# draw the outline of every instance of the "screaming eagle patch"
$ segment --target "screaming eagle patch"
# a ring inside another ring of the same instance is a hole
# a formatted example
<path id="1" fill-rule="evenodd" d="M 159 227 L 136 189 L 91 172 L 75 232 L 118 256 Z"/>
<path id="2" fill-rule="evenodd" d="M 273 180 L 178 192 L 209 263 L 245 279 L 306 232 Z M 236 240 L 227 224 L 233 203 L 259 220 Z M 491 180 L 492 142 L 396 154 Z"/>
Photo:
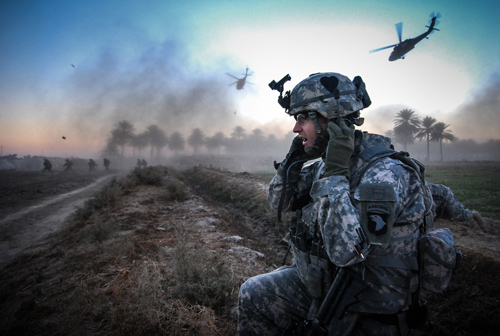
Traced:
<path id="1" fill-rule="evenodd" d="M 378 236 L 383 235 L 387 233 L 388 227 L 387 223 L 390 213 L 390 208 L 382 204 L 370 204 L 367 206 L 368 226 L 368 230 L 369 232 Z"/>
<path id="2" fill-rule="evenodd" d="M 384 245 L 389 243 L 391 239 L 391 233 L 394 220 L 394 206 L 396 199 L 396 195 L 393 186 L 387 183 L 367 183 L 359 186 L 359 200 L 361 203 L 361 225 L 367 237 L 370 244 L 380 245 Z"/>

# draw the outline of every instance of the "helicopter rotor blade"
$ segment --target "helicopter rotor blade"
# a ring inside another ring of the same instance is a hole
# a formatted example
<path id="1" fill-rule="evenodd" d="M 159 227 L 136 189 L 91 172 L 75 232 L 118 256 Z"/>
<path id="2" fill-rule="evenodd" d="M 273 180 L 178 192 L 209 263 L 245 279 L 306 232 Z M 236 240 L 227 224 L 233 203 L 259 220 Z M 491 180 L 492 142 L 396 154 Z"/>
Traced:
<path id="1" fill-rule="evenodd" d="M 390 48 L 391 48 L 397 45 L 398 44 L 394 44 L 392 45 L 380 48 L 374 49 L 369 51 L 369 53 L 373 53 L 376 52 Z"/>
<path id="2" fill-rule="evenodd" d="M 400 22 L 396 24 L 395 25 L 397 31 L 399 42 L 402 42 L 402 34 L 403 22 Z"/>
<path id="3" fill-rule="evenodd" d="M 431 19 L 435 17 L 436 17 L 436 19 L 442 18 L 441 17 L 441 16 L 440 12 L 432 12 L 430 15 Z"/>
<path id="4" fill-rule="evenodd" d="M 432 21 L 434 20 L 434 24 L 433 29 L 431 32 L 431 34 L 435 31 L 433 30 L 440 31 L 439 29 L 435 28 L 440 22 L 440 21 L 436 20 L 441 17 L 441 15 L 438 11 L 438 13 L 432 12 L 430 15 L 431 19 L 429 21 L 429 25 L 425 27 L 431 28 L 429 27 L 432 25 Z"/>
<path id="5" fill-rule="evenodd" d="M 233 78 L 238 80 L 239 78 L 236 77 L 231 74 L 227 73 L 225 74 Z"/>
<path id="6" fill-rule="evenodd" d="M 432 12 L 430 15 L 431 19 L 429 21 L 429 25 L 431 24 L 433 19 L 435 18 L 435 26 L 436 26 L 441 22 L 437 20 L 440 18 L 441 18 L 441 14 L 438 12 L 439 13 Z"/>

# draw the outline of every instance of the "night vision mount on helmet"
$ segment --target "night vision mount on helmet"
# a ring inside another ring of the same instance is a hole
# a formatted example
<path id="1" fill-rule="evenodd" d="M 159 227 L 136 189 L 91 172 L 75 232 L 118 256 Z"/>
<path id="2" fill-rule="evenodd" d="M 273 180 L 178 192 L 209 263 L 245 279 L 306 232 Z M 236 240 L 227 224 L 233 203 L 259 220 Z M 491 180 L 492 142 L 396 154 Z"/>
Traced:
<path id="1" fill-rule="evenodd" d="M 371 101 L 366 89 L 365 84 L 360 76 L 356 76 L 352 81 L 345 76 L 337 73 L 330 72 L 326 73 L 319 73 L 313 74 L 296 85 L 291 92 L 287 91 L 283 97 L 282 93 L 285 82 L 291 79 L 288 74 L 278 82 L 272 81 L 269 85 L 272 89 L 280 92 L 278 103 L 284 108 L 286 113 L 293 116 L 300 113 L 313 111 L 318 113 L 330 120 L 342 118 L 357 112 L 371 105 Z M 359 126 L 363 123 L 363 119 L 357 115 L 353 119 L 354 123 Z"/>

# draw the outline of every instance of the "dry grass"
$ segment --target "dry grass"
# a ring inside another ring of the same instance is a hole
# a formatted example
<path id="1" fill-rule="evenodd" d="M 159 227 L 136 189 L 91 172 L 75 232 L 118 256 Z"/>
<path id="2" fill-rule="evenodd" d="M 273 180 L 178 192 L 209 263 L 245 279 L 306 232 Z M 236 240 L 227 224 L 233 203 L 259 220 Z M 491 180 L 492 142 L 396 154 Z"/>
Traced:
<path id="1" fill-rule="evenodd" d="M 234 274 L 230 266 L 221 253 L 216 251 L 194 248 L 183 239 L 179 241 L 174 254 L 174 265 L 173 269 L 177 283 L 173 291 L 173 295 L 195 305 L 201 305 L 212 309 L 221 315 L 228 314 L 230 309 L 234 304 L 237 298 L 238 289 Z"/>
<path id="2" fill-rule="evenodd" d="M 255 241 L 250 246 L 254 249 L 263 253 L 271 258 L 270 263 L 276 266 L 280 266 L 286 250 L 280 243 L 288 231 L 288 224 L 285 219 L 281 224 L 277 220 L 276 212 L 270 208 L 267 199 L 267 182 L 263 184 L 262 179 L 247 173 L 238 173 L 224 172 L 217 169 L 210 169 L 196 167 L 184 172 L 185 179 L 198 194 L 203 196 L 206 201 L 222 207 L 226 210 L 227 221 L 232 223 L 231 231 Z"/>
<path id="3" fill-rule="evenodd" d="M 149 212 L 127 216 L 121 216 L 120 201 L 127 195 L 133 195 L 137 188 L 145 188 L 159 197 L 149 202 L 152 208 L 173 204 L 190 198 L 189 188 L 165 167 L 134 172 L 122 181 L 113 180 L 76 212 L 68 226 L 57 238 L 58 243 L 50 248 L 22 258 L 1 277 L 0 297 L 4 303 L 1 307 L 0 332 L 4 335 L 47 335 L 60 334 L 83 335 L 147 335 L 163 333 L 170 335 L 228 335 L 234 329 L 235 317 L 229 315 L 237 294 L 237 285 L 231 269 L 221 254 L 198 246 L 181 228 L 169 230 L 173 237 L 155 229 L 154 221 L 161 213 Z"/>
<path id="4" fill-rule="evenodd" d="M 267 208 L 265 189 L 254 188 L 260 182 L 255 176 L 198 168 L 181 175 L 166 167 L 150 168 L 135 172 L 123 179 L 113 181 L 80 209 L 64 231 L 54 238 L 54 245 L 40 247 L 21 257 L 0 273 L 0 334 L 5 335 L 149 335 L 155 334 L 178 335 L 234 335 L 236 328 L 234 310 L 239 285 L 245 277 L 279 266 L 286 248 L 278 244 L 286 229 L 286 224 L 277 224 L 274 213 Z M 500 286 L 497 280 L 500 269 L 499 258 L 488 258 L 479 250 L 463 249 L 465 257 L 445 294 L 428 297 L 431 313 L 429 323 L 421 330 L 421 334 L 444 335 L 494 335 L 500 328 L 497 317 L 500 312 Z M 241 264 L 226 253 L 230 245 L 223 241 L 214 243 L 208 240 L 209 233 L 191 225 L 204 216 L 217 217 L 219 229 L 224 229 L 226 234 L 238 234 L 246 238 L 243 245 L 269 256 L 258 264 Z M 184 204 L 203 204 L 198 212 Z M 218 212 L 207 212 L 208 204 Z M 196 203 L 202 196 L 206 203 Z"/>

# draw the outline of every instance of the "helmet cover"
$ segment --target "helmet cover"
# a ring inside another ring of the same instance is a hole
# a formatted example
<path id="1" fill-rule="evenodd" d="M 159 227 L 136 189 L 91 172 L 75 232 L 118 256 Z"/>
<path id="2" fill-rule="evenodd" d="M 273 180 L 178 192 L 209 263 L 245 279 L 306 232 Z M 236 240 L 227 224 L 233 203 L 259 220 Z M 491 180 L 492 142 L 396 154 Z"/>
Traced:
<path id="1" fill-rule="evenodd" d="M 307 111 L 316 111 L 324 117 L 328 119 L 343 117 L 367 107 L 363 103 L 363 95 L 366 91 L 358 89 L 348 77 L 337 73 L 328 72 L 326 73 L 319 73 L 313 74 L 296 85 L 293 89 L 290 96 L 290 107 L 287 113 L 292 116 Z M 339 97 L 338 105 L 336 97 Z"/>

